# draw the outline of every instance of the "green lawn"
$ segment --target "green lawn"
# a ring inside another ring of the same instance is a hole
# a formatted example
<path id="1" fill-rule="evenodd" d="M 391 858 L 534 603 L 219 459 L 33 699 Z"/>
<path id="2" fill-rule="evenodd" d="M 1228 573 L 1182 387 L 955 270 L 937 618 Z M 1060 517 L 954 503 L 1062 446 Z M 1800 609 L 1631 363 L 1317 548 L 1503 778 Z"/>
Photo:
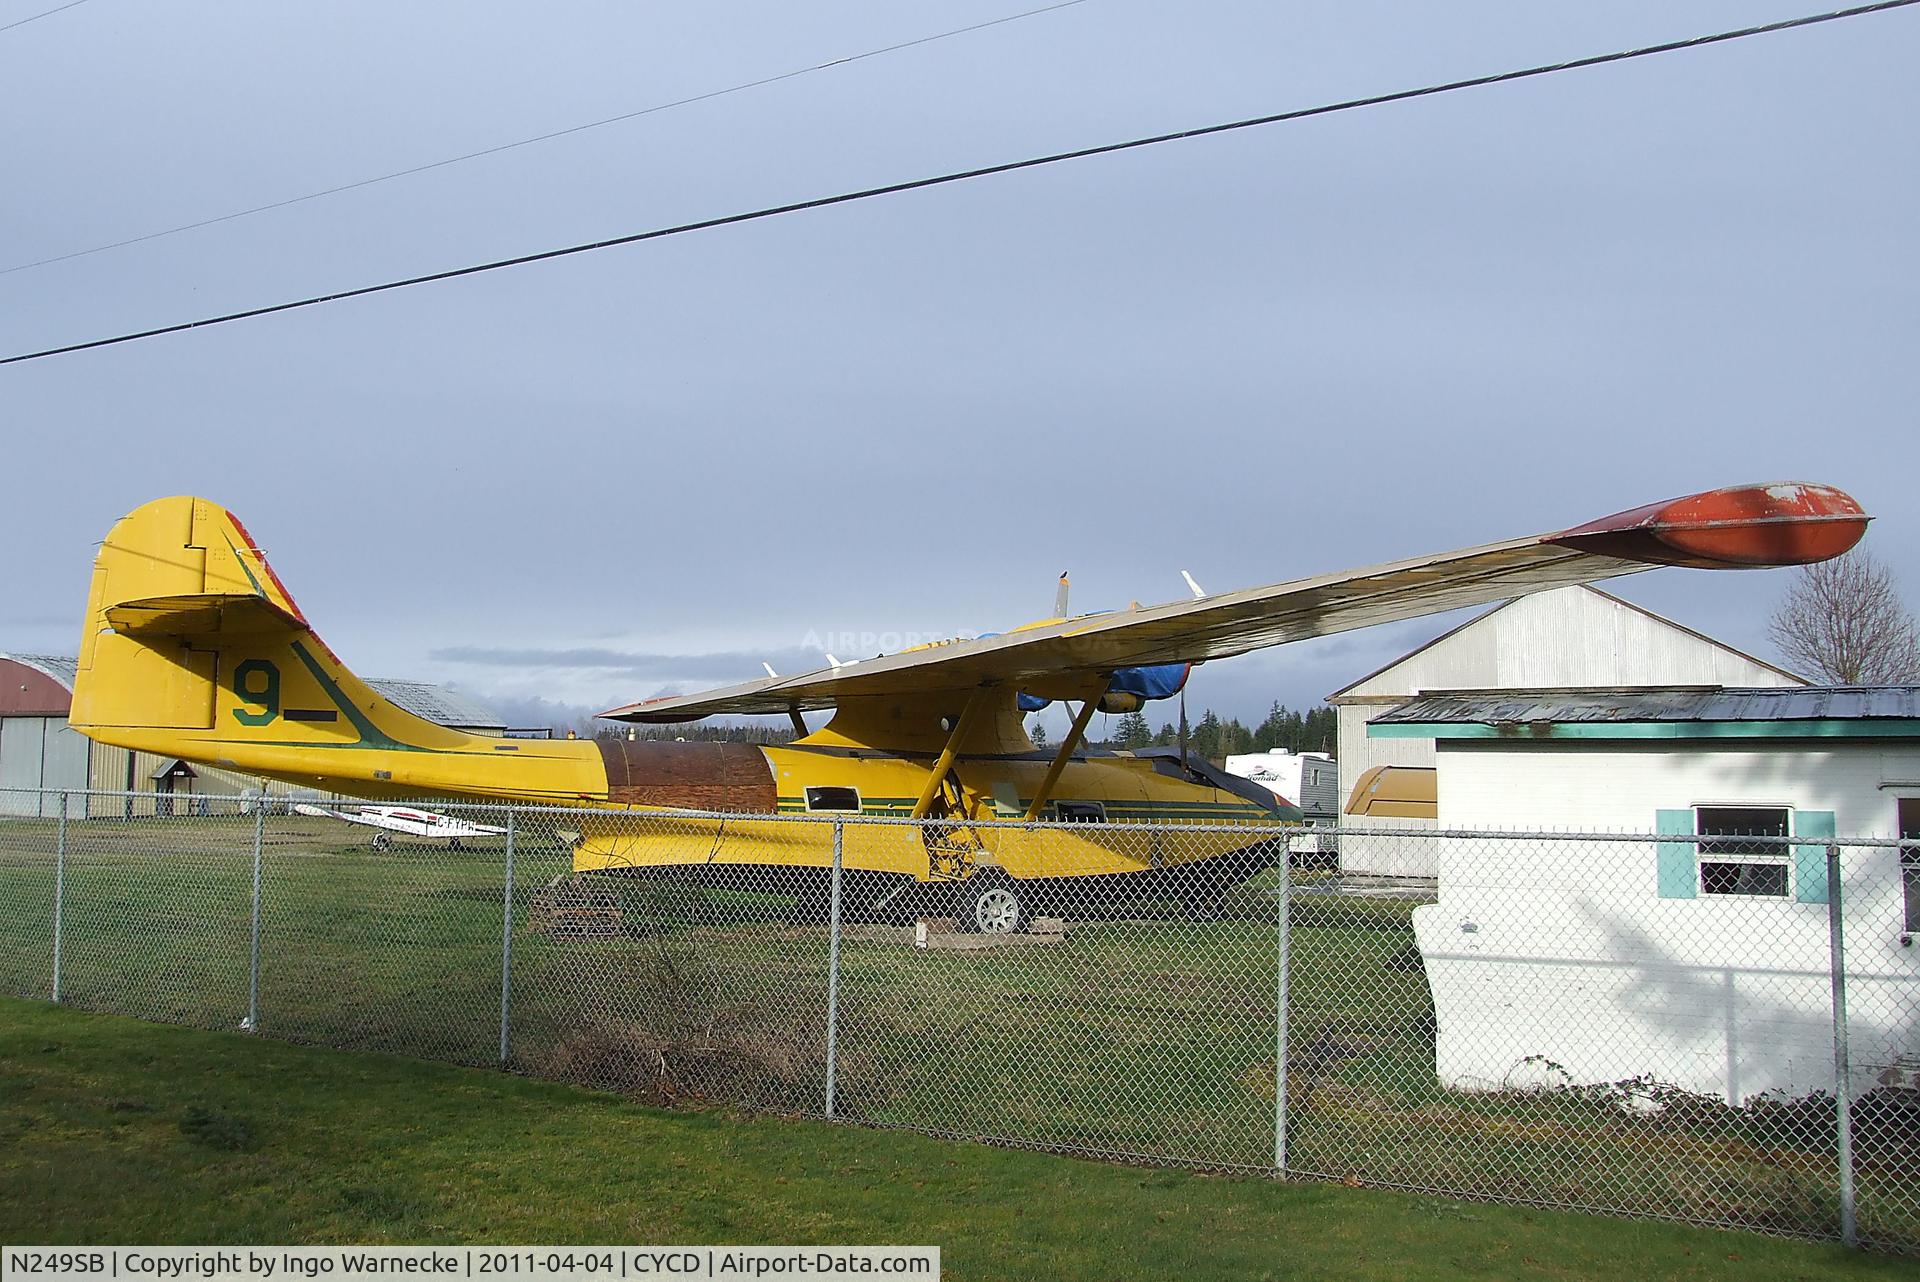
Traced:
<path id="1" fill-rule="evenodd" d="M 1664 1224 L 1456 1202 L 1358 1188 L 1144 1169 L 773 1116 L 654 1110 L 620 1097 L 490 1072 L 79 1013 L 39 1003 L 0 999 L 0 1242 L 930 1243 L 943 1247 L 947 1278 L 1482 1278 L 1873 1279 L 1911 1276 L 1911 1261 L 1851 1255 L 1836 1247 Z"/>
<path id="2" fill-rule="evenodd" d="M 1270 1166 L 1274 1147 L 1275 928 L 1270 897 L 1247 887 L 1225 921 L 1190 924 L 1171 915 L 1085 916 L 1060 947 L 959 953 L 915 950 L 885 931 L 850 926 L 842 943 L 838 1111 L 844 1118 L 924 1131 L 1235 1171 Z M 1298 898 L 1292 919 L 1289 1166 L 1322 1177 L 1812 1234 L 1835 1232 L 1831 1120 L 1714 1107 L 1629 1116 L 1608 1101 L 1570 1094 L 1448 1093 L 1434 1079 L 1432 1007 L 1409 927 L 1414 900 Z M 511 996 L 510 1066 L 523 1073 L 618 1089 L 653 1102 L 739 1105 L 814 1115 L 823 1111 L 828 932 L 787 899 L 745 887 L 722 891 L 624 885 L 624 930 L 612 938 L 560 939 L 530 926 L 544 884 L 570 868 L 561 848 L 529 825 L 519 848 Z M 271 1038 L 474 1065 L 498 1062 L 502 851 L 497 839 L 462 853 L 414 843 L 375 854 L 358 831 L 328 820 L 273 816 L 267 823 L 261 936 L 260 1030 Z M 71 1006 L 213 1029 L 236 1029 L 247 1014 L 252 817 L 77 821 L 69 827 L 62 997 Z M 48 996 L 54 824 L 0 821 L 0 994 Z M 1862 1228 L 1883 1245 L 1920 1250 L 1920 1178 L 1911 1144 L 1859 1154 Z"/>

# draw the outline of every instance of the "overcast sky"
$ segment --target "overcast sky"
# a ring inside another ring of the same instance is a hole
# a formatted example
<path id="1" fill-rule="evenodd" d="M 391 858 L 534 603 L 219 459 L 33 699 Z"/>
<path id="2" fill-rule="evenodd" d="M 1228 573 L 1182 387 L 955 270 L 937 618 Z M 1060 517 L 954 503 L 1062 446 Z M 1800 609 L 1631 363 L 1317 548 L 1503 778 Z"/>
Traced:
<path id="1" fill-rule="evenodd" d="M 482 694 L 602 706 L 816 663 L 833 642 L 1004 628 L 1046 613 L 1064 568 L 1080 610 L 1179 597 L 1183 567 L 1215 591 L 1541 531 L 1706 486 L 1780 478 L 1840 484 L 1879 517 L 1868 542 L 1918 598 L 1915 404 L 1920 401 L 1920 8 L 1636 62 L 1177 144 L 708 232 L 0 370 L 7 556 L 0 650 L 74 652 L 94 542 L 143 500 L 193 491 L 239 513 L 332 646 L 361 673 L 445 680 Z M 1083 3 L 438 171 L 0 278 L 0 355 L 924 174 L 1628 47 L 1814 11 L 1799 3 Z M 92 1 L 0 34 L 0 268 L 1015 14 L 1041 0 L 862 3 L 231 4 Z M 1313 701 L 1440 630 L 1425 620 L 1208 665 L 1189 698 L 1244 717 Z M 1783 574 L 1659 571 L 1617 584 L 1621 594 L 1758 653 Z M 0 0 L 0 26 L 52 4 Z"/>

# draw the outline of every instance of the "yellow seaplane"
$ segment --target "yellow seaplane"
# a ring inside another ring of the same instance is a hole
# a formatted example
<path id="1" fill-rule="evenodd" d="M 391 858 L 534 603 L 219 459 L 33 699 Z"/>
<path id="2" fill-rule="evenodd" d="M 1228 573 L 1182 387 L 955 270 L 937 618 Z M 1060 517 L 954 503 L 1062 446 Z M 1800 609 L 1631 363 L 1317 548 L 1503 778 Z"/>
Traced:
<path id="1" fill-rule="evenodd" d="M 873 907 L 911 887 L 920 906 L 943 900 L 973 929 L 1015 930 L 1052 896 L 1151 886 L 1201 912 L 1227 887 L 1285 855 L 1274 825 L 1299 821 L 1298 812 L 1184 754 L 1090 754 L 1081 745 L 1095 710 L 1126 711 L 1177 691 L 1191 665 L 1285 643 L 1664 566 L 1728 569 L 1802 565 L 1841 555 L 1861 539 L 1869 519 L 1852 497 L 1825 485 L 1793 483 L 1725 488 L 1649 505 L 1561 531 L 1354 570 L 1123 611 L 1048 619 L 999 634 L 935 644 L 810 672 L 626 705 L 601 714 L 616 721 L 671 724 L 717 715 L 790 715 L 831 710 L 830 721 L 787 744 L 503 739 L 464 733 L 420 719 L 374 693 L 322 641 L 239 519 L 208 499 L 172 496 L 145 504 L 114 525 L 95 561 L 70 723 L 98 741 L 374 800 L 435 798 L 577 807 L 576 872 L 774 870 L 816 879 L 835 857 L 835 825 L 787 821 L 802 814 L 842 817 L 840 858 Z M 1079 704 L 1066 738 L 1050 752 L 1029 740 L 1022 708 L 1053 699 Z M 921 824 L 867 824 L 866 816 L 899 816 Z"/>

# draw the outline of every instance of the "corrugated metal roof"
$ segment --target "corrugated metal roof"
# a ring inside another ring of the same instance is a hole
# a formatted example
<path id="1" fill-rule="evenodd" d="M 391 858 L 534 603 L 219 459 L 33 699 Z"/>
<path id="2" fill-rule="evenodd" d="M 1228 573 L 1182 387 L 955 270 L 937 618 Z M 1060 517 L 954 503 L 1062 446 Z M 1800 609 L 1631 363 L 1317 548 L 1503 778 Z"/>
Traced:
<path id="1" fill-rule="evenodd" d="M 71 657 L 12 653 L 0 653 L 0 658 L 6 658 L 38 670 L 71 691 L 77 674 L 77 659 Z"/>
<path id="2" fill-rule="evenodd" d="M 506 723 L 495 711 L 471 695 L 432 683 L 394 679 L 369 679 L 367 683 L 379 694 L 408 712 L 439 724 L 455 728 L 497 730 L 504 729 Z M 0 658 L 10 659 L 36 669 L 59 683 L 71 693 L 77 676 L 77 659 L 67 656 L 0 653 Z"/>
<path id="3" fill-rule="evenodd" d="M 1856 721 L 1878 719 L 1920 719 L 1920 686 L 1854 686 L 1850 687 L 1704 688 L 1604 691 L 1514 691 L 1437 695 L 1414 699 L 1373 720 L 1372 724 L 1470 724 L 1503 725 L 1548 723 Z"/>
<path id="4" fill-rule="evenodd" d="M 439 724 L 460 728 L 504 729 L 506 723 L 495 711 L 466 693 L 431 683 L 394 679 L 367 679 L 367 684 L 384 697 L 408 712 Z"/>

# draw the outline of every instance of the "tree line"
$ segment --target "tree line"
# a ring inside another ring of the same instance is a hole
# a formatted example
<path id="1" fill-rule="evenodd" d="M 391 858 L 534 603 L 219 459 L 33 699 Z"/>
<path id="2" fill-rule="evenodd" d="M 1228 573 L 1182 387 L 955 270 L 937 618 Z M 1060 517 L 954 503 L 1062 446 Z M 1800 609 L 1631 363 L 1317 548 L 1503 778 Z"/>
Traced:
<path id="1" fill-rule="evenodd" d="M 1299 712 L 1275 701 L 1262 721 L 1250 728 L 1237 718 L 1223 718 L 1209 707 L 1189 728 L 1187 749 L 1193 757 L 1218 760 L 1226 756 L 1282 748 L 1292 752 L 1334 750 L 1336 739 L 1336 711 L 1325 705 Z M 796 738 L 790 726 L 777 724 L 695 724 L 668 726 L 635 726 L 631 730 L 601 725 L 593 731 L 599 739 L 632 738 L 643 741 L 727 742 L 778 746 Z M 1165 720 L 1156 731 L 1142 711 L 1123 715 L 1104 727 L 1104 738 L 1090 727 L 1086 746 L 1131 750 L 1179 745 L 1178 724 Z M 1045 727 L 1035 720 L 1027 729 L 1037 746 L 1046 747 L 1050 743 Z"/>
<path id="2" fill-rule="evenodd" d="M 1188 727 L 1187 748 L 1193 757 L 1220 760 L 1229 755 L 1268 751 L 1279 747 L 1291 752 L 1335 750 L 1338 716 L 1332 707 L 1324 705 L 1304 711 L 1291 710 L 1276 700 L 1263 720 L 1250 728 L 1237 718 L 1223 718 L 1209 707 Z M 1131 712 L 1114 721 L 1100 739 L 1090 729 L 1088 739 L 1090 746 L 1129 750 L 1178 746 L 1179 732 L 1176 723 L 1165 720 L 1156 731 L 1143 712 Z M 1037 745 L 1047 746 L 1046 728 L 1035 722 L 1028 729 Z"/>

